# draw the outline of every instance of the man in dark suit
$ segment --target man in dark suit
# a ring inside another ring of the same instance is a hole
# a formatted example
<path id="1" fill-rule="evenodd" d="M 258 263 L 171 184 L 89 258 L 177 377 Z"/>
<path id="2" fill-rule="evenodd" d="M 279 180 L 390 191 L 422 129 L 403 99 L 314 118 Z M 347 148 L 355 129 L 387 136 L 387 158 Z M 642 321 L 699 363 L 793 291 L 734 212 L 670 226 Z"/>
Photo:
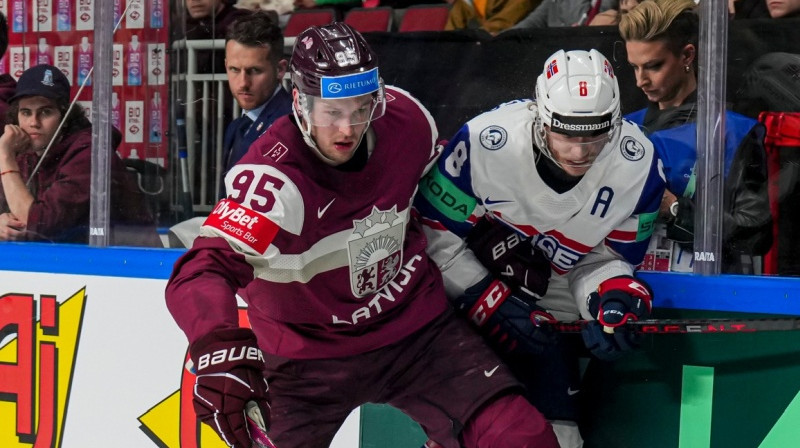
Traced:
<path id="1" fill-rule="evenodd" d="M 237 19 L 226 34 L 225 63 L 230 89 L 242 111 L 242 116 L 232 121 L 226 129 L 223 144 L 223 154 L 224 174 L 244 155 L 251 144 L 278 118 L 291 112 L 292 97 L 281 85 L 288 63 L 283 54 L 284 40 L 279 26 L 264 11 L 257 11 Z"/>

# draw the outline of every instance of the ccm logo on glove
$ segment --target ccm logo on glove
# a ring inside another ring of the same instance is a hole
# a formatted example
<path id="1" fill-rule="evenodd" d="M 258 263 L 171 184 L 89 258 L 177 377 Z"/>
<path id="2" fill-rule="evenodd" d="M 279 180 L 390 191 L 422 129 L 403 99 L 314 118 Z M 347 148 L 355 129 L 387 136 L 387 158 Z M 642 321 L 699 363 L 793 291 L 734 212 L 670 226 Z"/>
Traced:
<path id="1" fill-rule="evenodd" d="M 469 317 L 476 326 L 482 326 L 486 321 L 499 307 L 510 293 L 510 288 L 501 281 L 495 280 L 485 291 L 469 312 Z"/>
<path id="2" fill-rule="evenodd" d="M 234 362 L 246 360 L 264 362 L 263 354 L 259 348 L 250 346 L 242 346 L 219 350 L 207 354 L 201 355 L 198 359 L 197 371 L 199 372 L 206 368 L 228 362 Z"/>
<path id="3" fill-rule="evenodd" d="M 652 310 L 652 293 L 648 285 L 631 276 L 619 276 L 605 280 L 599 285 L 596 293 L 591 293 L 587 299 L 587 306 L 590 312 L 604 327 L 617 327 L 622 325 L 629 319 L 636 320 L 648 317 Z"/>

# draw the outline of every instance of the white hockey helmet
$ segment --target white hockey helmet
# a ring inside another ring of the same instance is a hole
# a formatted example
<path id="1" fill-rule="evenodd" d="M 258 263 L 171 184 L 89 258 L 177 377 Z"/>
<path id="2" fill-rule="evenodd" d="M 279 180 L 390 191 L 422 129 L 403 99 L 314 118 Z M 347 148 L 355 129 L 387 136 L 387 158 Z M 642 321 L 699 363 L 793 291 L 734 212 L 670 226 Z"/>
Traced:
<path id="1" fill-rule="evenodd" d="M 614 141 L 620 127 L 621 119 L 619 86 L 611 64 L 599 51 L 593 49 L 589 51 L 579 50 L 565 51 L 561 49 L 546 59 L 543 71 L 537 78 L 535 96 L 538 112 L 534 125 L 534 135 L 537 145 L 545 155 L 553 159 L 547 140 L 547 132 L 557 133 L 567 137 L 598 137 L 606 141 L 605 146 Z M 610 151 L 601 151 L 601 155 Z"/>

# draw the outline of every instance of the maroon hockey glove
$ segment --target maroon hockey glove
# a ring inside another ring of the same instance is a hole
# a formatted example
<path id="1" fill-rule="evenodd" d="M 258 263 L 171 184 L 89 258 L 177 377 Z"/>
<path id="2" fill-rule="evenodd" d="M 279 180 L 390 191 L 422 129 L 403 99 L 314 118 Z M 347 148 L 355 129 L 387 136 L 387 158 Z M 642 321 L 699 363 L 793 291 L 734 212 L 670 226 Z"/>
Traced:
<path id="1" fill-rule="evenodd" d="M 542 322 L 556 322 L 555 318 L 535 303 L 536 298 L 521 291 L 512 294 L 507 285 L 501 281 L 488 277 L 469 289 L 460 297 L 452 302 L 456 310 L 465 314 L 471 322 L 492 345 L 507 353 L 517 350 L 535 354 L 542 354 L 546 345 L 553 345 L 557 343 L 556 336 L 549 326 L 541 326 Z"/>
<path id="2" fill-rule="evenodd" d="M 649 317 L 652 309 L 652 291 L 646 283 L 631 276 L 624 275 L 607 279 L 599 285 L 597 291 L 590 294 L 587 299 L 587 307 L 591 315 L 605 327 L 618 327 L 624 325 L 628 319 L 637 320 Z"/>
<path id="3" fill-rule="evenodd" d="M 526 238 L 504 224 L 495 220 L 483 217 L 470 232 L 467 238 L 468 246 L 473 252 L 481 263 L 495 276 L 500 278 L 513 288 L 523 287 L 534 294 L 541 297 L 546 293 L 551 272 L 550 262 L 540 250 L 534 248 Z"/>
<path id="4" fill-rule="evenodd" d="M 270 424 L 270 409 L 267 399 L 268 385 L 263 375 L 264 359 L 253 332 L 244 328 L 217 330 L 197 340 L 189 349 L 196 374 L 193 404 L 198 419 L 212 427 L 229 447 L 238 448 L 251 448 L 253 441 L 248 429 L 245 415 L 247 402 L 252 401 L 259 407 L 265 428 L 268 429 Z"/>

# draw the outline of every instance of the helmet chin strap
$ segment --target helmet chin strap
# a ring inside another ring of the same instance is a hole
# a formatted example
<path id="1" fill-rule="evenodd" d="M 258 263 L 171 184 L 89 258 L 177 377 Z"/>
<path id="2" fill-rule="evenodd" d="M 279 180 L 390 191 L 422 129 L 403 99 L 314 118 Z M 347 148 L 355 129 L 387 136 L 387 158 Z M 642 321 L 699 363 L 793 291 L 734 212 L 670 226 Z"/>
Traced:
<path id="1" fill-rule="evenodd" d="M 303 136 L 305 142 L 322 161 L 329 165 L 336 163 L 324 155 L 319 149 L 311 134 L 311 125 L 307 120 L 303 120 L 297 112 L 297 108 L 293 104 L 292 112 Z"/>
<path id="2" fill-rule="evenodd" d="M 564 166 L 554 158 L 547 144 L 547 140 L 543 123 L 542 122 L 538 110 L 535 106 L 533 109 L 535 116 L 532 128 L 534 146 L 533 150 L 535 155 L 535 159 L 537 163 L 542 154 L 553 162 L 556 166 L 565 171 Z"/>

